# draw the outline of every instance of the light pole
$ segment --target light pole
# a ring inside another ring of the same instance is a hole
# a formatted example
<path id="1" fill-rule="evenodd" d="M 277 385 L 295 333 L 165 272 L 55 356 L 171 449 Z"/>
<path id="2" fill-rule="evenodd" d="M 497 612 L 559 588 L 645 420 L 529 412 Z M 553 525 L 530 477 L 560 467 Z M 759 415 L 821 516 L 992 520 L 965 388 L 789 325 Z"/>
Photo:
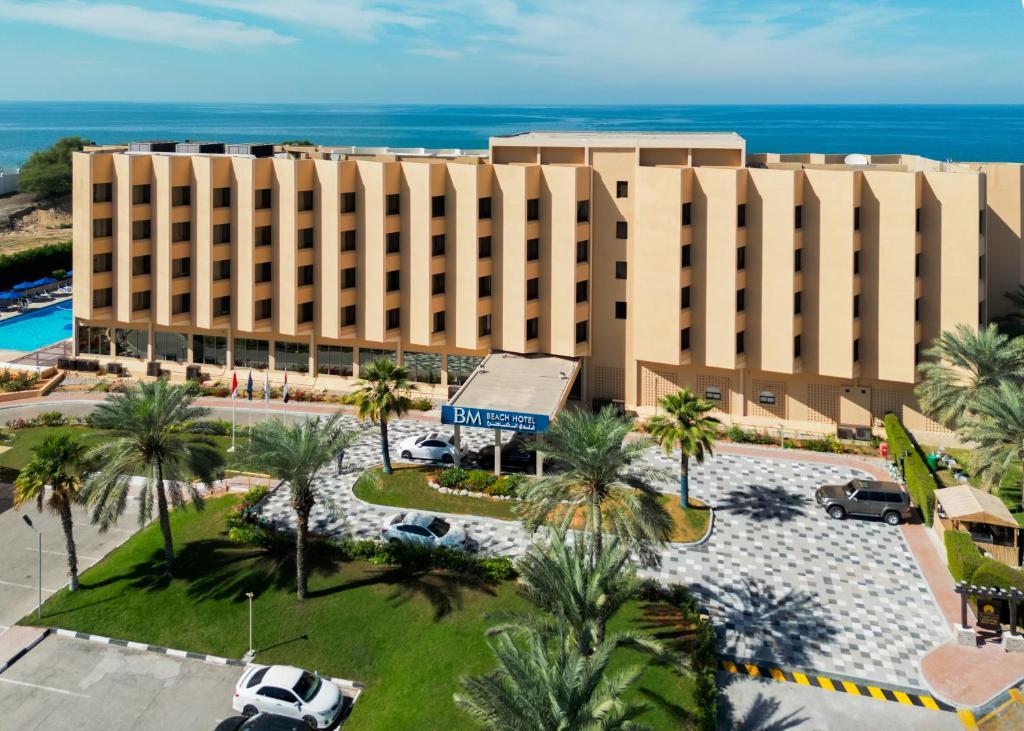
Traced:
<path id="1" fill-rule="evenodd" d="M 40 531 L 34 527 L 33 523 L 28 515 L 23 515 L 23 520 L 31 529 L 37 533 L 38 545 L 38 592 L 37 617 L 41 620 L 42 590 L 42 535 Z"/>
<path id="2" fill-rule="evenodd" d="M 248 607 L 249 611 L 248 616 L 249 638 L 249 649 L 246 655 L 246 660 L 251 662 L 254 657 L 253 640 L 253 602 L 254 592 L 247 592 L 246 596 L 248 600 Z"/>

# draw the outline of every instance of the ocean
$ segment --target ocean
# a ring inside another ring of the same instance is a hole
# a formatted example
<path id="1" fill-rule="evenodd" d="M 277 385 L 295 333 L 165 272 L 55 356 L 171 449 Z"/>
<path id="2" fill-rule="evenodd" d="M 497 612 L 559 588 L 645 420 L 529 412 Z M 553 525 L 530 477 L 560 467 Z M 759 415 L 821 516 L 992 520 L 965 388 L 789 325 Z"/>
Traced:
<path id="1" fill-rule="evenodd" d="M 734 131 L 746 138 L 750 152 L 910 153 L 941 160 L 1024 162 L 1024 106 L 905 106 L 837 105 L 793 106 L 489 106 L 216 104 L 81 102 L 0 102 L 0 167 L 17 168 L 34 150 L 45 148 L 62 136 L 77 135 L 102 144 L 152 139 L 275 142 L 291 139 L 308 139 L 318 144 L 485 149 L 488 137 L 531 130 L 563 130 Z"/>

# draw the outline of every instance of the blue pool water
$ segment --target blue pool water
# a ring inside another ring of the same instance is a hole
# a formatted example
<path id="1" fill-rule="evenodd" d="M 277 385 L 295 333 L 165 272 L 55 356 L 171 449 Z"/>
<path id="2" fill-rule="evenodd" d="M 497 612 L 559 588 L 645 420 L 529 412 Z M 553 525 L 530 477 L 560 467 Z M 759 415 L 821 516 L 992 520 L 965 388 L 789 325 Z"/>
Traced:
<path id="1" fill-rule="evenodd" d="M 70 300 L 28 312 L 0 322 L 0 350 L 8 350 L 31 351 L 68 338 L 72 336 L 72 309 Z"/>

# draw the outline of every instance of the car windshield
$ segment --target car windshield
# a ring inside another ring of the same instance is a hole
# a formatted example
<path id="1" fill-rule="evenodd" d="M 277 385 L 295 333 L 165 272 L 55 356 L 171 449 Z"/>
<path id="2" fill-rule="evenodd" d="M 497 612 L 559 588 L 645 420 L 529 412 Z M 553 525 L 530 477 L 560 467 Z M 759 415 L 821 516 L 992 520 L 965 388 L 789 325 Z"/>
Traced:
<path id="1" fill-rule="evenodd" d="M 320 678 L 304 671 L 293 690 L 304 702 L 308 702 L 314 698 L 319 690 L 322 682 Z"/>
<path id="2" fill-rule="evenodd" d="M 844 486 L 844 492 L 847 497 L 851 497 L 856 491 L 856 487 L 850 485 Z"/>
<path id="3" fill-rule="evenodd" d="M 435 517 L 428 526 L 429 530 L 437 537 L 442 537 L 448 533 L 450 526 L 446 521 Z"/>

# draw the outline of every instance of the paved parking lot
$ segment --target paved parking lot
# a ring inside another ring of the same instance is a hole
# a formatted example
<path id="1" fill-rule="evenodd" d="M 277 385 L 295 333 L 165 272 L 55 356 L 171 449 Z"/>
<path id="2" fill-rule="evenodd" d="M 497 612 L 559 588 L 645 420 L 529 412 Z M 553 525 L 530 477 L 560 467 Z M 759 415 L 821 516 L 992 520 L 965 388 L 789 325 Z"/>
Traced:
<path id="1" fill-rule="evenodd" d="M 209 664 L 199 661 L 51 635 L 0 676 L 0 727 L 20 731 L 47 731 L 70 728 L 130 731 L 141 729 L 214 729 L 219 720 L 232 715 L 231 702 L 234 685 L 241 673 L 241 668 Z"/>

